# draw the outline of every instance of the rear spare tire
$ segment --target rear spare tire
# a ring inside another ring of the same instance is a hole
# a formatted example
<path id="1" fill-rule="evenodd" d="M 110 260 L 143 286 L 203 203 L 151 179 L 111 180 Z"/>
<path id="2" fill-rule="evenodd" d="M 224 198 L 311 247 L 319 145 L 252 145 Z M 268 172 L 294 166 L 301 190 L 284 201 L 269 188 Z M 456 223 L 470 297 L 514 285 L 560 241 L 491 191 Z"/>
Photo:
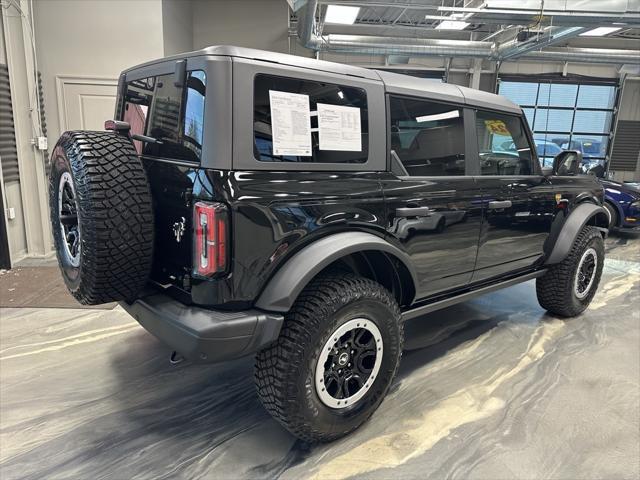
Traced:
<path id="1" fill-rule="evenodd" d="M 70 292 L 82 304 L 93 305 L 116 301 L 134 299 L 146 283 L 151 270 L 153 253 L 153 214 L 151 193 L 144 168 L 131 142 L 126 137 L 110 132 L 76 131 L 63 133 L 53 151 L 49 190 L 52 228 L 57 256 L 64 280 Z"/>

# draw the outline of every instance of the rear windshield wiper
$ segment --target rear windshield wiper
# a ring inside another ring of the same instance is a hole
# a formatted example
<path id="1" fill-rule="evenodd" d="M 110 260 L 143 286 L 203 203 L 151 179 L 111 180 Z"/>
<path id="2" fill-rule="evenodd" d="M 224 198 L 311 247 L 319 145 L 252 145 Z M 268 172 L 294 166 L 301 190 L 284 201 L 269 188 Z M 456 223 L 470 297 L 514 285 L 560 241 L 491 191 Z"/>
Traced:
<path id="1" fill-rule="evenodd" d="M 131 134 L 130 137 L 134 140 L 136 140 L 147 143 L 159 144 L 160 145 L 164 143 L 160 140 L 153 137 L 148 136 L 139 134 Z"/>

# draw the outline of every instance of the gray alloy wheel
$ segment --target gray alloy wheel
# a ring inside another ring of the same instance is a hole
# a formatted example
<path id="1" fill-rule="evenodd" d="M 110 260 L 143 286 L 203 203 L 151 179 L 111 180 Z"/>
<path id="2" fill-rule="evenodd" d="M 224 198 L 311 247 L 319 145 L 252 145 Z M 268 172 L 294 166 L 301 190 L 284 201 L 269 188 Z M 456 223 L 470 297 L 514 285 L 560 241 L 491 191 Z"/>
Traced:
<path id="1" fill-rule="evenodd" d="M 594 282 L 597 264 L 598 264 L 598 256 L 594 248 L 588 248 L 583 254 L 576 270 L 574 281 L 574 293 L 578 299 L 582 299 L 587 296 Z"/>
<path id="2" fill-rule="evenodd" d="M 315 382 L 316 390 L 321 401 L 330 408 L 345 408 L 353 404 L 363 397 L 371 387 L 380 369 L 384 352 L 381 332 L 373 322 L 365 318 L 358 318 L 349 321 L 334 331 L 323 347 L 316 365 L 315 376 Z"/>

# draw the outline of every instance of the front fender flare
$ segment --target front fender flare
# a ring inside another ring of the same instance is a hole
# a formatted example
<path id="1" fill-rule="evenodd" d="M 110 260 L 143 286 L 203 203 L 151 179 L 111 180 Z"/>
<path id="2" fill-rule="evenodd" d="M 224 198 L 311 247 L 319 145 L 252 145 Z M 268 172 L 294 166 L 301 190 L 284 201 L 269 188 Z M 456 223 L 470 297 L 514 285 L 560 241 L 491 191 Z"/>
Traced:
<path id="1" fill-rule="evenodd" d="M 370 233 L 362 232 L 344 232 L 330 235 L 313 242 L 292 256 L 276 273 L 269 281 L 254 306 L 263 310 L 277 312 L 285 312 L 289 310 L 305 286 L 321 271 L 335 261 L 352 253 L 367 251 L 380 251 L 396 257 L 410 271 L 414 286 L 418 285 L 416 274 L 408 255 L 385 240 Z"/>
<path id="2" fill-rule="evenodd" d="M 545 265 L 550 265 L 560 263 L 568 254 L 575 240 L 580 232 L 591 219 L 595 219 L 595 226 L 606 232 L 608 224 L 608 221 L 597 220 L 603 218 L 608 219 L 609 215 L 604 207 L 590 203 L 581 203 L 573 209 L 564 222 L 551 251 L 545 261 Z"/>

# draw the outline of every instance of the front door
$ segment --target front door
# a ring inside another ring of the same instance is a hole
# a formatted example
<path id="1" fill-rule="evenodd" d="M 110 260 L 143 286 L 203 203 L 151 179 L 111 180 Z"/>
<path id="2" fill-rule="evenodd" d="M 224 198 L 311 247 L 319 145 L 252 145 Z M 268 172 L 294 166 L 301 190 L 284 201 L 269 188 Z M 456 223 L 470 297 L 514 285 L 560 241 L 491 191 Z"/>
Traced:
<path id="1" fill-rule="evenodd" d="M 525 125 L 520 117 L 485 111 L 477 111 L 475 118 L 480 167 L 480 175 L 474 178 L 482 193 L 483 218 L 477 262 L 473 282 L 480 281 L 533 266 L 540 260 L 556 207 L 555 195 L 552 184 L 542 174 Z"/>
<path id="2" fill-rule="evenodd" d="M 471 279 L 476 257 L 482 207 L 480 193 L 472 177 L 468 176 L 465 147 L 464 109 L 450 104 L 392 96 L 389 100 L 391 129 L 390 146 L 392 173 L 382 174 L 382 184 L 385 197 L 387 214 L 386 225 L 390 240 L 410 256 L 418 277 L 416 300 L 467 285 Z"/>

